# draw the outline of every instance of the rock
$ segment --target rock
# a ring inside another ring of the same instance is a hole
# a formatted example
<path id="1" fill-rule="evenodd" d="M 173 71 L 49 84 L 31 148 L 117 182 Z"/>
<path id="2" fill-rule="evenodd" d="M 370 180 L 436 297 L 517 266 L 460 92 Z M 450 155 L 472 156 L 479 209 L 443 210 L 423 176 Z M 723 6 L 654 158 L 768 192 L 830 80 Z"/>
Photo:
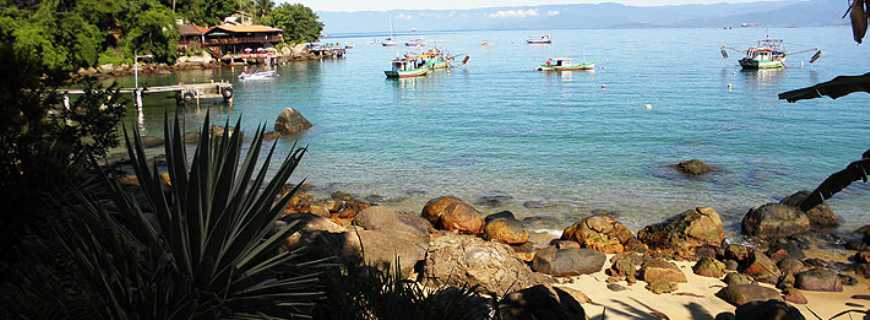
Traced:
<path id="1" fill-rule="evenodd" d="M 431 222 L 437 228 L 449 231 L 470 234 L 480 234 L 484 225 L 484 219 L 475 208 L 458 198 L 451 196 L 443 196 L 429 201 L 424 207 L 422 211 L 422 216 Z"/>
<path id="2" fill-rule="evenodd" d="M 528 288 L 509 294 L 498 306 L 497 311 L 499 319 L 506 320 L 520 320 L 543 319 L 561 320 L 578 319 L 587 319 L 585 312 L 579 301 L 578 301 L 562 288 L 555 288 L 550 286 L 539 285 Z"/>
<path id="3" fill-rule="evenodd" d="M 798 309 L 783 302 L 778 299 L 772 299 L 774 300 L 760 301 L 755 301 L 737 306 L 735 313 L 735 320 L 805 320 L 805 319 Z"/>
<path id="4" fill-rule="evenodd" d="M 645 288 L 650 291 L 656 294 L 670 293 L 675 291 L 678 289 L 677 284 L 669 281 L 660 280 L 656 280 L 652 282 L 649 282 Z"/>
<path id="5" fill-rule="evenodd" d="M 807 298 L 798 290 L 794 288 L 788 288 L 783 291 L 783 299 L 788 302 L 796 304 L 807 304 L 808 302 Z"/>
<path id="6" fill-rule="evenodd" d="M 803 290 L 814 291 L 821 291 L 838 292 L 843 291 L 843 285 L 837 273 L 830 270 L 818 268 L 815 268 L 810 270 L 799 273 L 795 275 L 795 287 Z"/>
<path id="7" fill-rule="evenodd" d="M 563 223 L 557 218 L 550 216 L 534 216 L 530 217 L 526 217 L 521 220 L 527 229 L 534 230 L 557 230 L 563 228 Z"/>
<path id="8" fill-rule="evenodd" d="M 537 252 L 532 263 L 533 270 L 559 277 L 572 276 L 595 273 L 602 269 L 607 257 L 602 253 L 587 249 L 576 249 L 572 248 L 562 249 L 558 249 L 554 247 L 548 247 Z"/>
<path id="9" fill-rule="evenodd" d="M 277 118 L 275 124 L 275 131 L 280 133 L 283 135 L 294 135 L 300 133 L 305 130 L 312 127 L 312 124 L 296 110 L 288 107 L 282 110 L 282 111 Z"/>
<path id="10" fill-rule="evenodd" d="M 621 285 L 615 283 L 611 283 L 606 286 L 609 290 L 616 292 L 627 290 L 627 288 Z"/>
<path id="11" fill-rule="evenodd" d="M 640 269 L 644 281 L 648 282 L 662 281 L 680 283 L 684 283 L 688 282 L 682 271 L 674 263 L 667 261 L 662 258 L 653 258 L 644 262 Z"/>
<path id="12" fill-rule="evenodd" d="M 379 231 L 392 234 L 400 235 L 404 237 L 418 239 L 428 242 L 430 225 L 426 220 L 418 216 L 401 212 L 388 208 L 378 206 L 374 206 L 363 210 L 353 219 L 353 223 L 368 230 Z"/>
<path id="13" fill-rule="evenodd" d="M 778 262 L 787 257 L 791 257 L 797 259 L 803 259 L 806 257 L 805 254 L 798 244 L 794 241 L 789 240 L 785 239 L 778 239 L 777 241 L 770 244 L 767 251 L 767 254 L 773 261 Z"/>
<path id="14" fill-rule="evenodd" d="M 104 64 L 98 66 L 97 69 L 98 72 L 104 74 L 111 74 L 114 70 L 115 69 L 113 65 L 111 64 Z"/>
<path id="15" fill-rule="evenodd" d="M 761 282 L 772 284 L 776 284 L 781 275 L 780 271 L 774 262 L 762 252 L 759 250 L 755 250 L 748 261 L 746 267 L 741 271 L 744 273 Z"/>
<path id="16" fill-rule="evenodd" d="M 581 248 L 580 244 L 575 241 L 568 240 L 554 239 L 549 242 L 550 246 L 554 246 L 558 249 L 575 248 L 579 249 Z"/>
<path id="17" fill-rule="evenodd" d="M 527 242 L 521 245 L 514 245 L 510 246 L 514 249 L 515 256 L 520 260 L 529 263 L 531 263 L 533 260 L 537 251 L 531 243 Z"/>
<path id="18" fill-rule="evenodd" d="M 137 189 L 141 187 L 140 183 L 137 176 L 135 175 L 126 175 L 118 178 L 117 180 L 120 185 L 124 187 L 129 188 Z"/>
<path id="19" fill-rule="evenodd" d="M 784 273 L 780 278 L 776 285 L 777 288 L 782 289 L 793 288 L 795 284 L 795 278 L 794 274 L 790 273 Z"/>
<path id="20" fill-rule="evenodd" d="M 704 257 L 699 260 L 693 267 L 693 272 L 698 275 L 708 277 L 719 278 L 725 275 L 726 268 L 725 264 L 719 261 L 712 258 Z"/>
<path id="21" fill-rule="evenodd" d="M 711 172 L 712 168 L 707 164 L 703 161 L 698 159 L 690 159 L 692 160 L 682 161 L 674 166 L 678 171 L 684 174 L 692 176 L 699 176 Z"/>
<path id="22" fill-rule="evenodd" d="M 150 136 L 143 136 L 142 138 L 143 146 L 146 148 L 154 148 L 162 146 L 164 144 L 164 140 L 162 138 Z"/>
<path id="23" fill-rule="evenodd" d="M 499 192 L 494 192 L 496 193 L 484 195 L 477 198 L 474 203 L 477 205 L 493 208 L 497 207 L 501 207 L 513 200 L 512 196 Z"/>
<path id="24" fill-rule="evenodd" d="M 634 237 L 630 230 L 610 216 L 599 215 L 585 218 L 564 230 L 561 239 L 577 241 L 583 247 L 588 248 L 605 253 L 622 253 L 625 249 L 624 244 Z"/>
<path id="25" fill-rule="evenodd" d="M 753 250 L 751 247 L 742 245 L 734 244 L 730 244 L 725 247 L 724 254 L 724 258 L 733 260 L 741 264 L 745 264 L 747 260 L 751 257 Z"/>
<path id="26" fill-rule="evenodd" d="M 567 293 L 578 302 L 582 304 L 590 303 L 592 302 L 590 298 L 583 292 L 577 289 L 575 289 L 568 287 L 561 287 L 557 288 Z"/>
<path id="27" fill-rule="evenodd" d="M 760 207 L 752 209 L 742 218 L 742 230 L 746 235 L 753 236 L 769 240 L 784 238 L 806 232 L 810 230 L 810 219 L 796 208 L 776 203 L 769 203 Z"/>
<path id="28" fill-rule="evenodd" d="M 500 212 L 488 215 L 485 218 L 485 223 L 489 223 L 493 220 L 501 218 L 506 219 L 513 220 L 517 220 L 513 213 L 509 211 L 502 211 Z"/>
<path id="29" fill-rule="evenodd" d="M 780 300 L 782 299 L 778 291 L 774 289 L 750 284 L 744 284 L 742 285 L 730 285 L 722 289 L 716 293 L 716 296 L 733 305 L 738 306 L 755 301 Z"/>
<path id="30" fill-rule="evenodd" d="M 636 283 L 638 266 L 642 264 L 642 257 L 635 253 L 622 253 L 614 256 L 611 260 L 611 267 L 606 270 L 606 273 L 611 276 L 622 279 L 623 277 L 629 285 Z"/>
<path id="31" fill-rule="evenodd" d="M 841 223 L 841 219 L 826 203 L 822 203 L 805 212 L 812 226 L 818 228 L 813 230 L 826 229 L 833 229 L 838 227 Z M 810 191 L 802 190 L 804 191 L 799 191 L 787 197 L 780 202 L 785 205 L 799 208 L 801 203 L 810 195 Z"/>
<path id="32" fill-rule="evenodd" d="M 429 245 L 427 241 L 418 237 L 409 237 L 405 234 L 399 233 L 390 233 L 382 231 L 356 229 L 345 233 L 345 244 L 342 253 L 343 257 L 364 258 L 366 264 L 384 268 L 394 268 L 398 258 L 403 277 L 408 277 L 413 271 L 418 261 L 425 260 Z"/>
<path id="33" fill-rule="evenodd" d="M 720 215 L 712 208 L 699 207 L 695 209 L 688 210 L 661 223 L 648 226 L 638 232 L 638 239 L 653 250 L 666 253 L 672 253 L 682 258 L 689 259 L 694 258 L 696 249 L 705 246 L 719 247 L 724 239 L 724 230 Z"/>
<path id="34" fill-rule="evenodd" d="M 734 260 L 728 259 L 729 260 L 725 260 L 724 262 L 726 266 L 726 270 L 730 271 L 734 271 L 738 270 L 739 266 L 738 262 Z"/>
<path id="35" fill-rule="evenodd" d="M 530 209 L 536 209 L 545 208 L 546 204 L 542 201 L 531 200 L 529 201 L 525 201 L 523 204 L 524 207 Z"/>
<path id="36" fill-rule="evenodd" d="M 784 273 L 789 274 L 787 273 L 795 274 L 803 271 L 807 267 L 798 259 L 790 257 L 786 257 L 780 261 L 777 265 L 780 270 Z"/>
<path id="37" fill-rule="evenodd" d="M 729 286 L 748 285 L 752 283 L 752 278 L 748 276 L 735 272 L 729 272 L 725 277 L 723 281 Z"/>
<path id="38" fill-rule="evenodd" d="M 477 286 L 479 291 L 497 294 L 502 294 L 513 288 L 525 288 L 540 284 L 548 283 L 553 281 L 545 275 L 532 272 L 526 264 L 514 257 L 513 249 L 506 245 L 495 242 L 489 242 L 473 236 L 453 234 L 447 234 L 430 241 L 424 269 L 424 278 L 429 279 L 434 285 L 471 286 Z"/>
<path id="39" fill-rule="evenodd" d="M 302 213 L 298 214 L 294 214 L 283 219 L 287 223 L 296 223 L 300 228 L 302 232 L 312 232 L 319 231 L 331 233 L 343 233 L 348 231 L 348 229 L 333 222 L 326 218 L 312 214 L 306 213 Z"/>
<path id="40" fill-rule="evenodd" d="M 200 138 L 200 133 L 198 132 L 188 132 L 183 135 L 183 141 L 188 144 L 195 144 L 199 142 Z"/>
<path id="41" fill-rule="evenodd" d="M 485 226 L 485 232 L 487 239 L 513 245 L 525 244 L 529 239 L 529 233 L 524 228 L 523 224 L 515 219 L 500 218 L 488 222 Z"/>
<path id="42" fill-rule="evenodd" d="M 281 133 L 274 131 L 268 131 L 270 132 L 265 132 L 263 135 L 263 139 L 266 141 L 272 141 L 277 139 L 281 137 Z"/>

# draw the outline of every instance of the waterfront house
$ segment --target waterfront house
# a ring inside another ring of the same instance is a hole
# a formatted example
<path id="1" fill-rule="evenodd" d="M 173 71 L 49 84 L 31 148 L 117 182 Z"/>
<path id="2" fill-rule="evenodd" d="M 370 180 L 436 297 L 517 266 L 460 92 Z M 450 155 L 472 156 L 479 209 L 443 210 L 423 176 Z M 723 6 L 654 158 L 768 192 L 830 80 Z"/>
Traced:
<path id="1" fill-rule="evenodd" d="M 180 50 L 185 50 L 192 47 L 202 47 L 205 40 L 204 34 L 209 30 L 207 28 L 201 27 L 195 24 L 179 24 L 177 27 L 180 38 L 177 43 L 177 48 Z"/>
<path id="2" fill-rule="evenodd" d="M 276 28 L 260 25 L 253 25 L 230 24 L 224 23 L 213 27 L 204 33 L 204 44 L 214 53 L 220 56 L 231 55 L 240 55 L 246 52 L 256 51 L 259 49 L 267 49 L 283 41 L 283 30 Z"/>

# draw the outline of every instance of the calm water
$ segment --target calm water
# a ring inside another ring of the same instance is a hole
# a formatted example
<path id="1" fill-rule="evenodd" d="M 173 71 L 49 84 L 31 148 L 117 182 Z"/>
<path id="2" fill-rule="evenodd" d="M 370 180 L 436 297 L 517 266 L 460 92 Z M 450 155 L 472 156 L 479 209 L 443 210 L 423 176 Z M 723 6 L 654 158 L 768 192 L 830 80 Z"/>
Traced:
<path id="1" fill-rule="evenodd" d="M 769 30 L 771 34 L 786 40 L 787 49 L 822 48 L 826 56 L 815 65 L 800 66 L 810 55 L 790 57 L 788 70 L 742 73 L 736 63 L 738 53 L 725 60 L 718 54 L 721 41 L 742 49 L 764 36 L 765 29 L 716 30 L 710 29 L 603 30 L 553 31 L 553 46 L 528 46 L 523 41 L 534 32 L 475 32 L 429 35 L 426 39 L 453 52 L 471 56 L 469 65 L 415 80 L 387 81 L 382 72 L 401 48 L 383 48 L 368 39 L 348 39 L 356 46 L 344 60 L 289 64 L 279 68 L 280 79 L 236 84 L 236 101 L 231 111 L 221 107 L 212 109 L 213 119 L 242 118 L 248 133 L 261 123 L 271 125 L 282 107 L 295 107 L 316 125 L 300 139 L 311 147 L 300 172 L 324 191 L 343 190 L 364 196 L 378 194 L 415 210 L 431 197 L 450 193 L 471 200 L 483 195 L 502 194 L 513 198 L 506 207 L 521 215 L 551 215 L 573 219 L 596 209 L 616 210 L 631 227 L 639 227 L 695 206 L 713 206 L 735 223 L 749 207 L 776 200 L 798 189 L 812 189 L 832 172 L 842 169 L 870 146 L 870 95 L 856 95 L 835 101 L 826 99 L 790 104 L 777 100 L 777 93 L 831 79 L 838 74 L 857 74 L 870 70 L 870 49 L 854 45 L 847 27 Z M 829 203 L 851 226 L 870 222 L 870 187 L 856 184 Z M 548 74 L 531 71 L 549 56 L 585 57 L 599 66 L 595 73 Z M 150 97 L 143 115 L 130 114 L 129 121 L 138 124 L 150 135 L 161 135 L 163 111 L 175 104 L 166 98 Z M 686 179 L 672 173 L 667 165 L 688 158 L 701 158 L 720 169 L 707 179 Z M 234 78 L 239 71 L 223 70 L 144 78 L 146 85 Z M 205 110 L 185 110 L 189 125 L 202 120 Z M 542 201 L 547 208 L 527 209 L 522 204 L 527 201 Z M 488 40 L 493 46 L 481 49 L 480 40 Z M 653 104 L 652 110 L 644 110 L 643 104 Z"/>

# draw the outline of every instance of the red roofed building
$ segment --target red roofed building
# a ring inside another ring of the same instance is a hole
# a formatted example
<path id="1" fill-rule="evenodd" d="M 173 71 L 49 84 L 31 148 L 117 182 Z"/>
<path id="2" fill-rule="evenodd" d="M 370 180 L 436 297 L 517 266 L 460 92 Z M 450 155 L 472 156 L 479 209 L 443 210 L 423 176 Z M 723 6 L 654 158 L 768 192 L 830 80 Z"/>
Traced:
<path id="1" fill-rule="evenodd" d="M 183 50 L 192 47 L 190 46 L 197 47 L 197 46 L 202 47 L 204 40 L 205 40 L 204 35 L 208 29 L 194 24 L 181 24 L 177 26 L 180 37 L 177 46 L 179 50 Z"/>
<path id="2" fill-rule="evenodd" d="M 209 29 L 203 34 L 204 40 L 204 45 L 214 52 L 222 56 L 227 53 L 238 54 L 244 52 L 246 48 L 254 51 L 260 48 L 269 48 L 283 41 L 283 30 L 261 25 L 222 24 Z"/>

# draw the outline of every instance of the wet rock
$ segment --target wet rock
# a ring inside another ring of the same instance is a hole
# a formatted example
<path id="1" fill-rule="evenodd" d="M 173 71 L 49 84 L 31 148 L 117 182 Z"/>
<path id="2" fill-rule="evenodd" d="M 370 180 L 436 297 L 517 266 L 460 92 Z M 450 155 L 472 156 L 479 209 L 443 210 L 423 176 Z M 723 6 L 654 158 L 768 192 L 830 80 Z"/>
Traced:
<path id="1" fill-rule="evenodd" d="M 726 269 L 725 264 L 717 260 L 708 257 L 704 257 L 699 260 L 693 267 L 693 272 L 698 275 L 708 277 L 719 278 L 725 275 Z"/>
<path id="2" fill-rule="evenodd" d="M 703 175 L 712 171 L 711 167 L 703 161 L 698 159 L 692 159 L 690 160 L 682 161 L 674 165 L 675 169 L 684 174 L 692 176 L 698 176 Z"/>
<path id="3" fill-rule="evenodd" d="M 622 253 L 614 256 L 611 260 L 611 267 L 606 270 L 606 273 L 611 276 L 620 279 L 625 279 L 628 284 L 634 284 L 636 281 L 638 266 L 642 265 L 642 257 L 635 253 Z"/>
<path id="4" fill-rule="evenodd" d="M 461 286 L 465 285 L 478 286 L 479 291 L 498 294 L 502 294 L 513 288 L 524 288 L 553 281 L 549 277 L 531 271 L 527 265 L 514 257 L 514 249 L 504 244 L 486 241 L 473 236 L 453 234 L 447 234 L 431 240 L 424 269 L 424 277 L 433 281 L 433 285 L 444 285 Z"/>
<path id="5" fill-rule="evenodd" d="M 513 213 L 509 211 L 502 211 L 500 212 L 494 213 L 486 216 L 485 219 L 485 223 L 489 223 L 493 220 L 502 218 L 505 219 L 513 220 L 517 220 Z"/>
<path id="6" fill-rule="evenodd" d="M 775 289 L 749 284 L 745 284 L 741 285 L 730 285 L 722 289 L 716 293 L 716 296 L 735 306 L 740 306 L 750 302 L 757 301 L 778 300 L 782 299 L 778 291 Z"/>
<path id="7" fill-rule="evenodd" d="M 563 227 L 562 221 L 557 218 L 549 216 L 534 216 L 530 217 L 526 217 L 520 220 L 528 229 L 533 230 L 561 230 Z"/>
<path id="8" fill-rule="evenodd" d="M 549 242 L 550 246 L 553 246 L 559 249 L 573 248 L 580 249 L 581 247 L 579 243 L 578 242 L 569 240 L 554 239 Z"/>
<path id="9" fill-rule="evenodd" d="M 475 208 L 458 198 L 451 196 L 443 196 L 429 201 L 424 207 L 422 212 L 422 216 L 431 222 L 435 227 L 443 230 L 452 231 L 469 234 L 481 234 L 484 224 L 484 219 L 479 212 Z"/>
<path id="10" fill-rule="evenodd" d="M 510 246 L 514 249 L 515 256 L 520 260 L 528 263 L 532 262 L 535 256 L 537 249 L 530 243 L 527 242 L 521 245 L 514 245 Z"/>
<path id="11" fill-rule="evenodd" d="M 542 201 L 525 201 L 523 204 L 524 207 L 530 209 L 536 209 L 545 208 L 546 204 Z"/>
<path id="12" fill-rule="evenodd" d="M 753 281 L 751 277 L 735 272 L 729 272 L 725 277 L 723 281 L 729 286 L 746 285 L 752 284 Z"/>
<path id="13" fill-rule="evenodd" d="M 701 207 L 688 210 L 661 223 L 648 226 L 639 231 L 637 238 L 651 249 L 658 252 L 671 253 L 681 258 L 688 259 L 694 258 L 696 249 L 705 246 L 719 247 L 724 237 L 724 230 L 720 215 L 712 208 Z"/>
<path id="14" fill-rule="evenodd" d="M 555 287 L 540 285 L 528 288 L 509 294 L 499 305 L 497 309 L 498 317 L 504 320 L 516 320 L 549 319 L 557 320 L 562 319 L 566 320 L 571 319 L 587 319 L 586 314 L 581 304 L 564 289 Z"/>
<path id="15" fill-rule="evenodd" d="M 677 284 L 669 281 L 660 280 L 656 280 L 652 282 L 649 282 L 645 288 L 650 291 L 656 294 L 672 293 L 678 289 Z"/>
<path id="16" fill-rule="evenodd" d="M 783 238 L 803 233 L 809 231 L 811 226 L 809 218 L 804 213 L 793 207 L 788 206 L 776 203 L 769 203 L 760 207 L 752 209 L 743 217 L 742 224 L 743 233 L 747 235 L 770 240 Z"/>
<path id="17" fill-rule="evenodd" d="M 300 113 L 293 108 L 287 108 L 283 109 L 276 119 L 274 128 L 276 132 L 278 132 L 283 135 L 294 135 L 299 133 L 312 127 L 312 124 Z"/>
<path id="18" fill-rule="evenodd" d="M 804 252 L 796 242 L 785 239 L 780 239 L 775 242 L 770 244 L 767 253 L 768 255 L 773 261 L 778 262 L 788 257 L 799 259 L 803 259 L 806 257 Z"/>
<path id="19" fill-rule="evenodd" d="M 807 304 L 808 302 L 807 298 L 799 290 L 792 288 L 788 288 L 783 291 L 783 299 L 788 302 L 796 304 Z"/>
<path id="20" fill-rule="evenodd" d="M 383 196 L 378 194 L 372 194 L 367 196 L 363 199 L 367 202 L 372 203 L 383 203 L 386 199 L 387 198 Z"/>
<path id="21" fill-rule="evenodd" d="M 814 269 L 802 272 L 795 275 L 796 282 L 795 283 L 795 287 L 803 290 L 814 291 L 820 291 L 839 292 L 843 290 L 843 285 L 837 273 L 831 270 L 815 268 Z"/>
<path id="22" fill-rule="evenodd" d="M 805 212 L 810 221 L 811 225 L 816 228 L 815 230 L 833 229 L 838 227 L 841 223 L 841 219 L 826 203 L 822 203 Z M 810 191 L 803 190 L 789 196 L 781 201 L 782 204 L 794 207 L 799 208 L 801 203 L 810 195 Z"/>
<path id="23" fill-rule="evenodd" d="M 503 193 L 497 192 L 492 194 L 483 195 L 477 198 L 474 203 L 477 205 L 493 208 L 497 207 L 501 207 L 512 201 L 514 197 Z"/>
<path id="24" fill-rule="evenodd" d="M 780 271 L 774 262 L 762 252 L 759 250 L 755 250 L 751 256 L 745 268 L 743 268 L 742 272 L 761 282 L 772 284 L 776 284 L 781 275 Z"/>
<path id="25" fill-rule="evenodd" d="M 497 241 L 512 245 L 517 245 L 526 243 L 529 239 L 529 233 L 524 228 L 523 224 L 515 219 L 503 218 L 497 218 L 485 224 L 485 234 L 488 240 Z"/>
<path id="26" fill-rule="evenodd" d="M 548 247 L 537 252 L 532 263 L 533 270 L 559 277 L 572 276 L 595 273 L 602 269 L 607 257 L 602 253 L 587 249 L 576 249 L 572 248 L 564 249 L 558 249 L 554 247 Z"/>
<path id="27" fill-rule="evenodd" d="M 798 259 L 790 257 L 786 257 L 780 261 L 777 265 L 780 270 L 784 273 L 790 273 L 795 274 L 805 270 L 806 266 Z"/>
<path id="28" fill-rule="evenodd" d="M 624 244 L 634 237 L 630 230 L 610 216 L 599 215 L 585 218 L 571 226 L 563 230 L 562 239 L 577 241 L 583 247 L 588 248 L 605 253 L 622 253 L 625 249 Z"/>
<path id="29" fill-rule="evenodd" d="M 774 299 L 775 300 L 759 301 L 755 301 L 738 306 L 735 312 L 734 320 L 805 320 L 805 319 L 798 309 L 784 302 Z"/>
<path id="30" fill-rule="evenodd" d="M 663 281 L 679 283 L 686 283 L 687 281 L 685 275 L 674 263 L 667 261 L 662 258 L 653 258 L 644 262 L 640 270 L 645 282 Z"/>

